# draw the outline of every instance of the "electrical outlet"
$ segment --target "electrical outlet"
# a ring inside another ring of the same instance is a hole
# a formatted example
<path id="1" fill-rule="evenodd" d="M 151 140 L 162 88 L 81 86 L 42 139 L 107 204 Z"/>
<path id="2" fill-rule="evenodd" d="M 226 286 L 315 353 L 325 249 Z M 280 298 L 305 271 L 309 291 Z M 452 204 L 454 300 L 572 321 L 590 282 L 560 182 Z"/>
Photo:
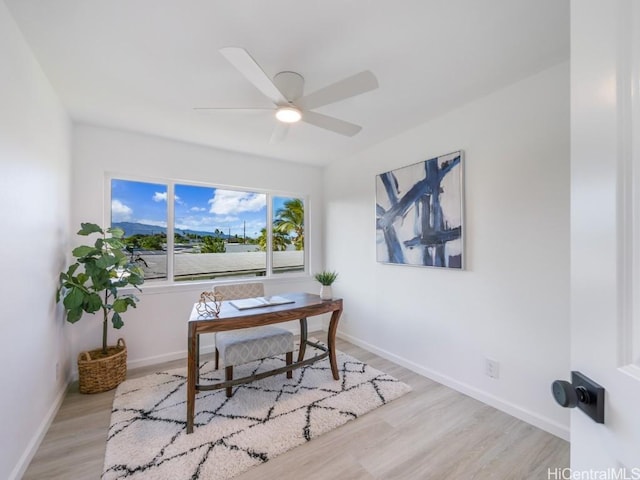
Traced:
<path id="1" fill-rule="evenodd" d="M 498 379 L 499 377 L 499 362 L 496 361 L 488 358 L 486 358 L 485 361 L 485 374 L 489 377 L 494 379 Z"/>

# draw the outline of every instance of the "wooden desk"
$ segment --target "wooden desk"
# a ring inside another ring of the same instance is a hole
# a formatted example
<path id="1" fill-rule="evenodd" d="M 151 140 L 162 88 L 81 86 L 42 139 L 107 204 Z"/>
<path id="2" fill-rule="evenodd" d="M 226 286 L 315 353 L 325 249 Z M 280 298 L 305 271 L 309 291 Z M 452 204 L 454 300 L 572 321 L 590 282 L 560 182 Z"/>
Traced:
<path id="1" fill-rule="evenodd" d="M 339 375 L 336 362 L 335 337 L 339 319 L 343 309 L 342 299 L 323 300 L 317 295 L 305 293 L 278 294 L 295 302 L 288 304 L 244 310 L 238 310 L 224 300 L 218 317 L 209 317 L 199 315 L 194 304 L 188 324 L 187 394 L 187 434 L 193 433 L 195 406 L 195 397 L 197 392 L 224 388 L 274 375 L 298 368 L 329 357 L 333 378 L 338 381 Z M 199 385 L 199 334 L 247 328 L 284 322 L 292 320 L 300 320 L 300 346 L 297 361 L 288 366 L 255 375 L 209 385 Z M 332 312 L 327 338 L 327 347 L 307 340 L 307 317 L 323 314 Z M 324 352 L 304 361 L 305 349 L 308 344 Z"/>

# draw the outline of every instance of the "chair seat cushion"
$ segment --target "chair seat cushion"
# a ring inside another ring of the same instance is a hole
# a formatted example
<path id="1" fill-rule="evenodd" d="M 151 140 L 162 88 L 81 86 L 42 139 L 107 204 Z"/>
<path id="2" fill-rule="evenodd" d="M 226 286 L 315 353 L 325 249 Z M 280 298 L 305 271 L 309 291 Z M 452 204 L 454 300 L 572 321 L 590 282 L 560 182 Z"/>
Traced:
<path id="1" fill-rule="evenodd" d="M 218 332 L 216 336 L 216 346 L 219 352 L 220 358 L 225 366 L 239 365 L 260 359 L 293 351 L 294 345 L 293 334 L 286 329 L 270 326 L 264 326 L 239 330 Z"/>

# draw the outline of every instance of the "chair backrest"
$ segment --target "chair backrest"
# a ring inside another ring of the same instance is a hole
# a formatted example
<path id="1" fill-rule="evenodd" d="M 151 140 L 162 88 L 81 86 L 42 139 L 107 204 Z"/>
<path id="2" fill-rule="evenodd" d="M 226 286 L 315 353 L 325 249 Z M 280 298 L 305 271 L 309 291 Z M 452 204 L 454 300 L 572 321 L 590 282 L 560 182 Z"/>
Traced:
<path id="1" fill-rule="evenodd" d="M 230 300 L 246 298 L 259 297 L 264 296 L 264 287 L 263 283 L 257 282 L 255 283 L 246 283 L 238 284 L 218 285 L 214 286 L 214 294 L 219 294 L 223 296 L 223 300 Z"/>

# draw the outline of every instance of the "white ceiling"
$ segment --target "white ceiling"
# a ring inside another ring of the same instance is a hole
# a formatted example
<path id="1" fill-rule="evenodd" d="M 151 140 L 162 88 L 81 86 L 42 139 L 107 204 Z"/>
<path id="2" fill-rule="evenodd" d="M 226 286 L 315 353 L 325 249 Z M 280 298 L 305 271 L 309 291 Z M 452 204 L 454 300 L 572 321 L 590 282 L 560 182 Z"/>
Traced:
<path id="1" fill-rule="evenodd" d="M 205 145 L 322 166 L 359 151 L 479 97 L 569 58 L 569 0 L 196 0 L 4 0 L 41 65 L 74 120 L 143 132 Z M 302 123 L 292 126 L 284 143 L 268 143 L 276 121 L 270 113 L 223 112 L 205 113 L 193 111 L 193 106 L 226 107 L 272 106 L 271 102 L 236 71 L 218 51 L 223 46 L 240 46 L 247 49 L 270 77 L 283 70 L 294 70 L 305 77 L 305 94 L 363 70 L 372 70 L 379 80 L 379 89 L 316 110 L 362 126 L 362 131 L 351 139 Z"/>

